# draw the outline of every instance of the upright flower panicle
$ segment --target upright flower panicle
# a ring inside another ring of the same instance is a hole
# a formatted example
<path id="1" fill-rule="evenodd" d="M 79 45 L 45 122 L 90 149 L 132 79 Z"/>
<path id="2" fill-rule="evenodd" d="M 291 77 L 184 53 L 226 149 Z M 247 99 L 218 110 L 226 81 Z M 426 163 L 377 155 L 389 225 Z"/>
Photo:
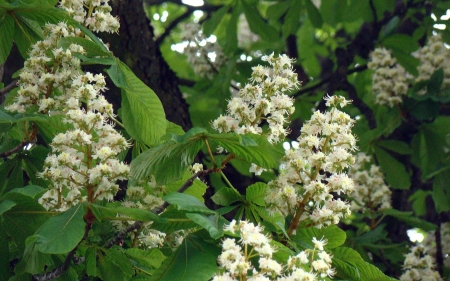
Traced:
<path id="1" fill-rule="evenodd" d="M 354 162 L 354 156 L 350 153 L 357 149 L 356 140 L 351 130 L 355 121 L 348 115 L 337 108 L 346 106 L 350 102 L 344 98 L 339 96 L 326 97 L 326 103 L 331 109 L 324 113 L 316 111 L 308 122 L 304 124 L 301 130 L 301 134 L 298 139 L 299 148 L 287 150 L 282 162 L 282 168 L 277 179 L 268 183 L 269 188 L 265 199 L 269 212 L 273 213 L 278 212 L 284 215 L 301 214 L 300 221 L 320 227 L 338 223 L 342 217 L 350 214 L 349 204 L 339 199 L 335 199 L 332 193 L 345 194 L 351 193 L 355 185 L 345 172 Z"/>
<path id="2" fill-rule="evenodd" d="M 392 55 L 390 51 L 384 48 L 376 48 L 370 55 L 371 60 L 368 64 L 368 68 L 374 70 L 372 77 L 372 90 L 376 96 L 375 103 L 392 107 L 397 104 L 401 103 L 406 95 L 409 88 L 409 84 L 407 80 L 408 75 L 406 71 L 397 61 Z"/>
<path id="3" fill-rule="evenodd" d="M 373 211 L 382 211 L 391 208 L 391 194 L 390 187 L 384 183 L 384 174 L 380 171 L 380 167 L 372 163 L 372 158 L 364 153 L 358 153 L 356 157 L 356 161 L 349 171 L 349 176 L 353 179 L 355 187 L 353 193 L 349 194 L 353 199 L 351 207 L 353 211 L 364 211 L 368 210 Z"/>
<path id="4" fill-rule="evenodd" d="M 80 37 L 84 36 L 80 30 L 63 23 L 47 24 L 44 28 L 44 39 L 35 43 L 30 50 L 29 56 L 20 75 L 19 90 L 13 103 L 5 107 L 11 111 L 57 115 L 63 116 L 62 121 L 67 124 L 68 130 L 64 133 L 57 134 L 51 143 L 52 153 L 45 158 L 44 171 L 38 175 L 50 182 L 49 189 L 38 201 L 49 210 L 63 211 L 80 202 L 105 199 L 112 200 L 118 189 L 116 181 L 128 178 L 130 167 L 117 159 L 118 154 L 128 148 L 129 144 L 113 127 L 108 120 L 114 116 L 112 106 L 102 94 L 106 89 L 105 77 L 100 74 L 84 73 L 81 68 L 80 61 L 74 54 L 84 54 L 85 50 L 80 45 L 72 44 L 66 49 L 58 47 L 58 41 L 62 38 L 70 36 Z M 111 9 L 106 1 L 75 1 L 61 1 L 59 5 L 68 11 L 75 19 L 94 31 L 117 31 L 119 26 L 117 19 L 108 14 Z"/>
<path id="5" fill-rule="evenodd" d="M 225 238 L 222 243 L 222 252 L 218 259 L 219 266 L 225 270 L 221 273 L 214 276 L 212 281 L 227 280 L 275 280 L 282 281 L 307 280 L 314 281 L 323 280 L 327 277 L 330 278 L 335 275 L 335 271 L 331 266 L 332 260 L 332 256 L 327 253 L 324 248 L 327 242 L 326 240 L 313 238 L 314 248 L 305 250 L 294 256 L 289 257 L 285 264 L 280 263 L 273 259 L 273 254 L 278 250 L 271 243 L 271 238 L 263 233 L 264 229 L 260 226 L 246 221 L 242 221 L 238 222 L 233 220 L 230 224 L 224 227 L 224 230 L 240 236 L 239 240 L 231 238 Z M 258 263 L 254 265 L 251 261 L 257 259 Z"/>
<path id="6" fill-rule="evenodd" d="M 412 54 L 421 61 L 417 69 L 419 73 L 415 80 L 415 83 L 419 83 L 424 81 L 428 81 L 433 73 L 438 69 L 442 69 L 444 74 L 441 89 L 445 89 L 450 87 L 450 51 L 445 45 L 440 34 L 436 34 L 429 38 L 427 44 L 423 47 L 417 51 Z M 427 90 L 426 87 L 417 94 L 425 94 Z"/>
<path id="7" fill-rule="evenodd" d="M 406 255 L 403 268 L 404 268 L 404 273 L 398 278 L 402 281 L 443 281 L 440 275 L 435 269 L 435 263 L 434 258 L 427 253 L 427 249 L 422 245 L 417 245 L 412 247 L 411 246 L 411 251 Z"/>
<path id="8" fill-rule="evenodd" d="M 226 115 L 222 115 L 212 122 L 212 127 L 219 132 L 234 132 L 240 134 L 250 133 L 257 134 L 265 134 L 270 143 L 276 143 L 282 141 L 288 133 L 288 129 L 284 126 L 289 122 L 289 116 L 294 112 L 293 99 L 284 93 L 298 87 L 299 83 L 296 75 L 292 68 L 292 60 L 285 55 L 281 55 L 277 58 L 272 55 L 262 57 L 262 61 L 267 61 L 271 67 L 270 68 L 259 65 L 252 68 L 253 71 L 250 84 L 246 84 L 239 92 L 239 96 L 233 98 L 228 102 Z M 269 126 L 268 132 L 263 132 L 261 124 L 264 120 Z"/>

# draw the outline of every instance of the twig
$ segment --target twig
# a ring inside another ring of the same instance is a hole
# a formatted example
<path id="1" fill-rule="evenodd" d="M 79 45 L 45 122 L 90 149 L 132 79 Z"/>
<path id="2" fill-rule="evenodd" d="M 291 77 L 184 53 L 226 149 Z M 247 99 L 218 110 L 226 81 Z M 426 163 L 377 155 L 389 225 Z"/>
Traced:
<path id="1" fill-rule="evenodd" d="M 155 40 L 156 45 L 159 46 L 163 43 L 164 40 L 171 32 L 177 25 L 185 19 L 189 17 L 195 9 L 188 7 L 187 11 L 177 18 L 172 21 L 165 30 L 164 33 Z"/>
<path id="2" fill-rule="evenodd" d="M 142 221 L 137 221 L 118 233 L 115 237 L 111 238 L 104 246 L 104 248 L 109 248 L 116 244 L 120 241 L 124 239 L 128 233 L 133 231 L 141 227 L 143 223 Z M 211 168 L 209 169 L 200 171 L 196 173 L 183 184 L 177 191 L 178 193 L 182 193 L 193 184 L 194 180 L 198 177 L 206 176 L 206 175 L 211 173 L 215 171 L 215 169 Z M 169 205 L 168 201 L 164 203 L 157 207 L 149 211 L 156 214 L 162 213 Z"/>
<path id="3" fill-rule="evenodd" d="M 76 245 L 74 249 L 69 252 L 63 264 L 60 266 L 56 268 L 51 271 L 41 275 L 35 275 L 33 276 L 34 280 L 39 281 L 44 281 L 53 280 L 59 277 L 65 273 L 68 269 L 71 262 L 74 260 L 74 262 L 79 262 L 81 258 L 77 258 L 76 259 L 75 254 L 79 246 L 82 242 L 85 238 L 86 239 L 92 226 L 92 224 L 91 223 L 87 223 L 85 228 L 85 232 L 83 237 L 80 242 Z"/>
<path id="4" fill-rule="evenodd" d="M 9 92 L 10 91 L 18 86 L 17 84 L 18 80 L 18 79 L 13 80 L 10 84 L 9 84 L 2 89 L 0 89 L 0 96 L 2 96 Z"/>
<path id="5" fill-rule="evenodd" d="M 331 80 L 331 76 L 328 77 L 323 79 L 319 82 L 315 84 L 308 87 L 305 87 L 298 91 L 293 95 L 291 96 L 295 98 L 304 94 L 305 93 L 312 91 L 319 88 L 327 83 Z M 354 73 L 363 71 L 367 69 L 367 65 L 361 65 L 347 71 L 347 75 Z"/>
<path id="6" fill-rule="evenodd" d="M 18 152 L 22 149 L 29 144 L 30 144 L 30 141 L 28 140 L 24 140 L 18 145 L 12 149 L 4 152 L 0 153 L 0 157 L 4 158 L 8 157 L 13 154 Z"/>

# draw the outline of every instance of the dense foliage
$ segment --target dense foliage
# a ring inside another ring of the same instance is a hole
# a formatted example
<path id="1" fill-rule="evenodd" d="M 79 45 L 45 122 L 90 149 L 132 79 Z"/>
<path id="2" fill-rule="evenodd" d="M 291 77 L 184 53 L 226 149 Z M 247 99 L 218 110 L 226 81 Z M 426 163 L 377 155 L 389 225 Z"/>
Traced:
<path id="1" fill-rule="evenodd" d="M 207 0 L 195 7 L 181 1 L 145 0 L 143 6 L 155 35 L 148 46 L 159 48 L 161 59 L 175 72 L 177 81 L 162 81 L 179 84 L 179 93 L 155 92 L 132 71 L 132 59 L 121 61 L 104 39 L 117 36 L 123 25 L 113 14 L 116 2 L 101 0 L 0 0 L 0 95 L 0 157 L 0 271 L 2 280 L 362 280 L 443 280 L 450 277 L 450 48 L 450 33 L 446 28 L 450 1 L 395 0 L 385 1 L 361 0 Z M 173 122 L 160 98 L 163 94 L 182 95 L 189 107 L 191 129 Z M 406 233 L 410 230 L 423 235 L 425 240 L 413 243 Z M 2 72 L 19 60 L 22 68 Z"/>

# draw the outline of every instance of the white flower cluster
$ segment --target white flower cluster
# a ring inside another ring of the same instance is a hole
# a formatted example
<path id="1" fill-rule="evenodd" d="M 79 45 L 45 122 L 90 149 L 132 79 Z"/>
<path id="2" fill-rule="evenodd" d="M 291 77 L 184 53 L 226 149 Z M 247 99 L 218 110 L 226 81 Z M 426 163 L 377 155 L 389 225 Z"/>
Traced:
<path id="1" fill-rule="evenodd" d="M 426 45 L 414 53 L 412 54 L 420 60 L 420 64 L 418 68 L 419 76 L 415 80 L 415 84 L 424 81 L 428 81 L 433 73 L 438 69 L 442 68 L 444 73 L 444 79 L 442 84 L 441 89 L 444 89 L 450 87 L 450 51 L 445 45 L 440 35 L 437 34 L 430 37 Z M 419 94 L 426 94 L 426 88 L 420 91 Z"/>
<path id="2" fill-rule="evenodd" d="M 372 78 L 372 90 L 376 96 L 375 103 L 392 107 L 402 102 L 403 98 L 407 93 L 409 86 L 407 79 L 407 72 L 401 65 L 397 63 L 396 59 L 392 56 L 390 51 L 384 48 L 376 48 L 370 55 L 371 60 L 368 64 L 368 68 L 374 70 Z"/>
<path id="3" fill-rule="evenodd" d="M 79 22 L 87 27 L 91 30 L 95 32 L 118 32 L 119 28 L 119 22 L 118 18 L 111 15 L 110 13 L 112 9 L 109 4 L 108 5 L 109 0 L 61 0 L 59 4 L 60 7 L 67 11 L 69 15 Z M 87 9 L 86 11 L 85 6 Z"/>
<path id="4" fill-rule="evenodd" d="M 72 81 L 81 73 L 80 68 L 80 60 L 73 55 L 73 53 L 85 53 L 84 49 L 80 45 L 73 44 L 66 50 L 57 47 L 58 40 L 63 37 L 72 36 L 79 36 L 80 31 L 63 23 L 56 24 L 47 24 L 44 28 L 44 39 L 35 43 L 31 48 L 29 55 L 19 76 L 20 78 L 18 83 L 19 87 L 14 103 L 4 107 L 8 110 L 23 113 L 27 111 L 46 113 L 50 110 L 58 110 L 63 107 L 73 91 L 72 86 Z M 51 62 L 53 67 L 48 67 Z"/>
<path id="5" fill-rule="evenodd" d="M 342 193 L 347 194 L 353 191 L 354 183 L 344 171 L 355 162 L 351 152 L 356 150 L 356 140 L 351 130 L 355 121 L 347 114 L 337 109 L 338 106 L 343 107 L 351 102 L 340 96 L 325 97 L 327 107 L 328 105 L 332 109 L 324 113 L 317 111 L 312 115 L 311 119 L 304 124 L 301 130 L 301 134 L 298 139 L 299 147 L 287 150 L 282 163 L 282 168 L 277 179 L 268 183 L 268 189 L 265 199 L 267 210 L 272 213 L 280 213 L 284 215 L 301 213 L 300 221 L 319 228 L 325 226 L 338 223 L 342 217 L 350 214 L 349 204 L 339 199 L 334 199 L 332 193 L 338 194 Z"/>
<path id="6" fill-rule="evenodd" d="M 130 170 L 128 166 L 117 159 L 117 155 L 129 146 L 127 142 L 109 123 L 108 117 L 114 116 L 112 106 L 101 93 L 106 90 L 105 76 L 99 74 L 83 73 L 80 66 L 80 60 L 75 57 L 75 53 L 84 54 L 85 50 L 79 45 L 71 44 L 68 49 L 58 48 L 58 40 L 64 37 L 72 36 L 83 37 L 81 31 L 63 23 L 57 24 L 47 24 L 44 28 L 44 39 L 35 43 L 32 47 L 28 58 L 20 75 L 19 84 L 20 88 L 13 104 L 6 107 L 9 111 L 49 114 L 61 114 L 63 122 L 68 124 L 69 130 L 64 133 L 57 134 L 50 145 L 53 152 L 46 158 L 43 172 L 38 175 L 49 180 L 51 184 L 50 189 L 38 200 L 44 207 L 50 210 L 63 211 L 81 201 L 91 201 L 104 199 L 112 200 L 118 189 L 117 180 L 127 179 Z M 62 6 L 83 6 L 84 2 L 74 1 L 61 2 Z M 88 7 L 92 8 L 87 16 L 98 6 L 100 1 L 89 1 Z"/>
<path id="7" fill-rule="evenodd" d="M 262 134 L 264 130 L 260 127 L 262 122 L 267 122 L 269 128 L 266 134 L 269 142 L 274 143 L 282 141 L 288 133 L 288 129 L 284 126 L 288 121 L 289 116 L 294 112 L 293 99 L 285 94 L 284 92 L 297 88 L 299 84 L 296 73 L 292 69 L 292 60 L 285 55 L 281 55 L 277 58 L 272 55 L 262 57 L 262 61 L 266 61 L 270 64 L 270 68 L 259 65 L 252 68 L 253 71 L 251 80 L 252 84 L 247 84 L 239 92 L 239 96 L 231 99 L 227 106 L 227 115 L 221 116 L 212 122 L 212 127 L 219 132 L 234 132 L 240 134 L 250 133 L 257 134 Z"/>
<path id="8" fill-rule="evenodd" d="M 106 83 L 102 74 L 94 75 L 86 72 L 72 80 L 70 90 L 66 94 L 71 96 L 66 102 L 65 107 L 61 110 L 65 115 L 62 122 L 70 124 L 72 129 L 56 135 L 50 145 L 53 153 L 47 156 L 44 166 L 44 171 L 38 175 L 51 181 L 51 188 L 38 200 L 45 208 L 62 211 L 81 201 L 91 201 L 104 199 L 112 200 L 118 189 L 117 180 L 127 179 L 130 171 L 129 166 L 117 159 L 117 155 L 130 146 L 127 142 L 108 122 L 108 117 L 113 114 L 111 106 L 100 93 L 105 89 Z"/>
<path id="9" fill-rule="evenodd" d="M 385 184 L 384 178 L 384 174 L 380 171 L 380 167 L 372 163 L 372 158 L 368 155 L 362 152 L 357 154 L 355 164 L 350 169 L 348 174 L 354 180 L 354 191 L 350 195 L 353 199 L 351 206 L 352 211 L 382 211 L 391 208 L 391 194 L 390 187 Z"/>
<path id="10" fill-rule="evenodd" d="M 450 269 L 450 223 L 446 222 L 441 224 L 441 229 L 440 233 L 441 237 L 441 249 L 443 256 L 444 260 L 443 261 L 446 268 Z M 427 251 L 430 255 L 435 256 L 436 254 L 436 245 L 434 232 L 430 232 L 426 237 L 424 241 L 423 242 L 424 247 L 426 247 Z"/>
<path id="11" fill-rule="evenodd" d="M 197 23 L 188 23 L 184 25 L 183 24 L 182 41 L 187 42 L 187 46 L 185 47 L 184 52 L 190 65 L 193 66 L 194 73 L 203 77 L 211 78 L 216 74 L 225 61 L 225 56 L 222 51 L 221 47 L 217 43 L 212 41 L 205 37 L 201 30 L 201 26 Z"/>
<path id="12" fill-rule="evenodd" d="M 428 254 L 426 248 L 422 245 L 417 245 L 412 247 L 410 252 L 406 255 L 403 268 L 406 271 L 398 278 L 402 281 L 441 281 L 442 279 L 440 275 L 434 268 L 434 258 Z"/>
<path id="13" fill-rule="evenodd" d="M 236 280 L 261 281 L 277 280 L 282 281 L 307 280 L 324 280 L 320 278 L 331 277 L 336 273 L 331 266 L 332 258 L 323 248 L 327 241 L 313 238 L 314 249 L 309 249 L 302 251 L 297 255 L 289 258 L 286 265 L 281 264 L 272 258 L 277 249 L 271 245 L 271 239 L 263 233 L 263 227 L 246 221 L 237 222 L 234 220 L 228 225 L 224 229 L 234 234 L 239 234 L 240 239 L 237 243 L 235 239 L 229 238 L 224 239 L 222 243 L 222 252 L 218 259 L 219 264 L 225 271 L 213 277 L 212 281 L 232 281 Z M 258 257 L 258 267 L 253 266 L 251 260 L 255 260 Z"/>

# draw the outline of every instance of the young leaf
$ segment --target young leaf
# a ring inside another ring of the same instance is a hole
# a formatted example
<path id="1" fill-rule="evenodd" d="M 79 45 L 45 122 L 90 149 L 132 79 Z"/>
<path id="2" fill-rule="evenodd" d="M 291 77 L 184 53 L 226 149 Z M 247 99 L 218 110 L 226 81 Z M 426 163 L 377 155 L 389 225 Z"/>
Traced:
<path id="1" fill-rule="evenodd" d="M 241 199 L 240 195 L 236 193 L 236 191 L 232 189 L 227 187 L 222 187 L 224 188 L 219 189 L 211 198 L 214 202 L 215 203 L 222 206 L 228 206 L 235 202 L 240 201 Z"/>
<path id="2" fill-rule="evenodd" d="M 166 122 L 165 113 L 161 103 L 155 92 L 146 85 L 138 78 L 134 74 L 125 63 L 119 62 L 119 71 L 124 75 L 127 84 L 129 85 L 130 89 L 122 88 L 122 119 L 127 131 L 132 137 L 145 143 L 150 146 L 157 144 L 166 132 Z"/>
<path id="3" fill-rule="evenodd" d="M 182 193 L 171 193 L 167 195 L 162 198 L 170 204 L 177 205 L 178 210 L 185 210 L 185 211 L 198 213 L 209 214 L 215 215 L 217 213 L 215 211 L 211 210 L 207 207 L 200 201 L 196 198 L 190 195 Z"/>
<path id="4" fill-rule="evenodd" d="M 94 204 L 93 203 L 90 207 L 96 217 L 99 221 L 106 220 L 113 218 L 119 215 L 125 218 L 132 219 L 138 221 L 160 221 L 160 217 L 153 213 L 148 210 L 134 208 L 122 207 L 105 207 Z"/>
<path id="5" fill-rule="evenodd" d="M 23 255 L 23 257 L 17 265 L 15 269 L 16 274 L 28 273 L 35 274 L 42 273 L 46 267 L 53 264 L 53 262 L 50 254 L 45 254 L 38 251 L 36 246 L 37 236 L 33 235 L 26 239 L 26 246 Z"/>
<path id="6" fill-rule="evenodd" d="M 86 250 L 85 257 L 85 266 L 86 274 L 89 276 L 97 276 L 97 257 L 96 248 L 94 247 L 90 247 Z"/>
<path id="7" fill-rule="evenodd" d="M 83 218 L 84 212 L 82 204 L 74 206 L 62 213 L 47 220 L 46 222 L 36 234 L 38 238 L 36 242 L 37 246 L 37 249 L 43 253 L 62 254 L 67 253 L 73 249 L 80 242 L 83 237 L 85 229 L 85 223 Z"/>
<path id="8" fill-rule="evenodd" d="M 376 140 L 376 145 L 399 154 L 406 155 L 411 154 L 413 151 L 409 146 L 407 143 L 401 141 L 395 140 Z"/>
<path id="9" fill-rule="evenodd" d="M 260 206 L 265 206 L 265 202 L 264 200 L 266 193 L 266 189 L 267 185 L 265 183 L 259 182 L 258 182 L 247 187 L 246 192 L 246 199 L 251 202 Z"/>
<path id="10" fill-rule="evenodd" d="M 223 234 L 223 225 L 227 223 L 229 223 L 223 217 L 217 214 L 213 215 L 207 215 L 192 213 L 188 213 L 187 212 L 186 217 L 190 219 L 208 231 L 211 237 L 211 238 L 216 239 L 220 238 Z"/>
<path id="11" fill-rule="evenodd" d="M 204 200 L 203 195 L 205 194 L 207 187 L 207 185 L 199 179 L 198 178 L 193 181 L 193 182 L 191 186 L 182 193 L 186 194 L 191 195 L 203 202 Z M 165 185 L 165 192 L 168 194 L 175 192 L 193 175 L 190 172 L 186 171 L 181 179 L 177 181 Z"/>
<path id="12" fill-rule="evenodd" d="M 194 128 L 183 136 L 177 137 L 172 140 L 147 150 L 142 153 L 132 161 L 131 166 L 132 176 L 136 179 L 143 179 L 154 174 L 157 184 L 166 184 L 178 180 L 182 177 L 189 165 L 191 165 L 196 155 L 202 146 L 203 144 L 201 137 L 196 135 L 195 132 L 197 132 Z"/>

